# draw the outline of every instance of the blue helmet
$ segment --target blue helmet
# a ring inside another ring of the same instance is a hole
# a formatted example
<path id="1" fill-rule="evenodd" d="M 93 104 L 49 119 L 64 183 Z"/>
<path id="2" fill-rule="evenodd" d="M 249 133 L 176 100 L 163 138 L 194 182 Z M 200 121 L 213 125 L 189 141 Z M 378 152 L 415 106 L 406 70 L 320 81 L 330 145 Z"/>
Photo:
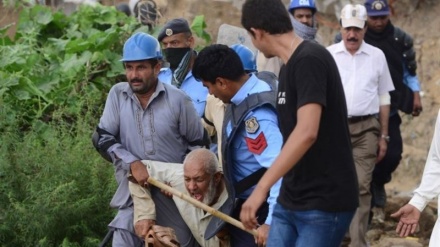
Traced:
<path id="1" fill-rule="evenodd" d="M 288 11 L 291 12 L 296 9 L 301 8 L 307 8 L 311 9 L 313 14 L 317 11 L 314 0 L 291 0 L 290 4 L 289 5 Z"/>
<path id="2" fill-rule="evenodd" d="M 229 47 L 232 49 L 239 55 L 240 59 L 242 62 L 244 69 L 244 70 L 252 72 L 256 71 L 256 58 L 254 52 L 247 47 L 241 44 L 236 44 Z"/>
<path id="3" fill-rule="evenodd" d="M 143 60 L 152 59 L 162 59 L 161 47 L 157 39 L 150 35 L 142 32 L 138 32 L 131 36 L 125 43 L 123 49 L 123 58 L 119 61 L 126 62 Z"/>

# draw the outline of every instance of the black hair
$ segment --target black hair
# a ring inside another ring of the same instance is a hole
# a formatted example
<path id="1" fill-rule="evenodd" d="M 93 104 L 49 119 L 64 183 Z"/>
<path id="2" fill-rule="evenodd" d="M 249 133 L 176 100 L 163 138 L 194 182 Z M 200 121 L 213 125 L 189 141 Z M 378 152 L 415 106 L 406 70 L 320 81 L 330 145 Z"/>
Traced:
<path id="1" fill-rule="evenodd" d="M 155 58 L 153 59 L 140 60 L 136 61 L 127 61 L 123 62 L 124 69 L 125 69 L 126 63 L 129 62 L 142 62 L 144 61 L 150 64 L 153 69 L 160 61 L 159 59 Z"/>
<path id="2" fill-rule="evenodd" d="M 251 30 L 251 28 L 260 29 L 265 31 L 271 34 L 282 34 L 287 33 L 293 30 L 293 27 L 287 10 L 283 3 L 279 0 L 245 0 L 247 1 L 243 4 L 242 11 L 241 23 L 244 28 L 253 35 L 255 34 Z"/>
<path id="3" fill-rule="evenodd" d="M 195 78 L 200 81 L 202 80 L 215 84 L 217 78 L 219 77 L 233 81 L 239 80 L 245 73 L 241 60 L 237 53 L 226 45 L 215 44 L 206 47 L 202 49 L 195 60 L 192 70 L 192 73 Z"/>

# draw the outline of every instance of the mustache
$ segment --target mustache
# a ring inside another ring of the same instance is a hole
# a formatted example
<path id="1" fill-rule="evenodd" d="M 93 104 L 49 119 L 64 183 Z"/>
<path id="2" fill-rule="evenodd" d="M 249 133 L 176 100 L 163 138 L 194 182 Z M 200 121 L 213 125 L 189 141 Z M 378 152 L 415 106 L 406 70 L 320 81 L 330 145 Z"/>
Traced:
<path id="1" fill-rule="evenodd" d="M 130 83 L 137 82 L 142 83 L 143 82 L 142 79 L 138 78 L 134 78 L 129 81 Z"/>
<path id="2" fill-rule="evenodd" d="M 352 42 L 356 42 L 359 40 L 355 38 L 350 38 L 348 39 L 347 40 L 347 41 Z"/>

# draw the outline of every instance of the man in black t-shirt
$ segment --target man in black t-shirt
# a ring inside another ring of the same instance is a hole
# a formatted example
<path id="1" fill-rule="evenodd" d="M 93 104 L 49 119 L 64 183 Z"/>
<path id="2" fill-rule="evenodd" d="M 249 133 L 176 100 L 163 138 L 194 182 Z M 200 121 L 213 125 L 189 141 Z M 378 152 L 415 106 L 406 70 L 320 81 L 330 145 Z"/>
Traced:
<path id="1" fill-rule="evenodd" d="M 278 157 L 259 182 L 252 194 L 243 205 L 240 218 L 246 228 L 256 228 L 255 212 L 265 199 L 269 189 L 279 178 L 283 177 L 282 187 L 273 214 L 273 220 L 269 234 L 267 246 L 306 246 L 310 247 L 339 246 L 358 205 L 358 188 L 347 120 L 347 111 L 344 93 L 337 66 L 329 52 L 323 47 L 315 43 L 303 40 L 294 34 L 288 15 L 281 0 L 247 0 L 242 7 L 242 25 L 250 33 L 254 46 L 267 57 L 279 56 L 284 64 L 280 74 L 277 105 L 280 127 L 284 141 L 283 148 Z"/>

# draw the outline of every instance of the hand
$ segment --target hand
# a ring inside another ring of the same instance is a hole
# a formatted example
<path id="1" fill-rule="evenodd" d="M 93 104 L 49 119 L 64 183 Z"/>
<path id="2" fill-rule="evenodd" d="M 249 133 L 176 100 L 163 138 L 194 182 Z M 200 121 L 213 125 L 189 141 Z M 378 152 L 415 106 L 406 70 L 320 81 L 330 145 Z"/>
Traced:
<path id="1" fill-rule="evenodd" d="M 149 247 L 151 245 L 150 244 L 155 247 L 180 247 L 180 245 L 177 239 L 174 229 L 157 225 L 153 225 L 149 231 L 145 240 Z"/>
<path id="2" fill-rule="evenodd" d="M 415 116 L 419 116 L 420 114 L 423 110 L 421 100 L 420 93 L 418 92 L 414 92 L 413 110 L 412 115 Z"/>
<path id="3" fill-rule="evenodd" d="M 138 160 L 131 163 L 130 166 L 131 173 L 132 175 L 140 186 L 147 187 L 148 185 L 147 181 L 149 177 L 149 175 L 145 165 L 139 160 Z"/>
<path id="4" fill-rule="evenodd" d="M 143 219 L 145 220 L 140 220 L 135 223 L 135 231 L 136 235 L 143 239 L 145 238 L 148 232 L 153 225 L 155 225 L 155 220 L 147 219 Z"/>
<path id="5" fill-rule="evenodd" d="M 228 230 L 226 228 L 222 228 L 216 235 L 216 236 L 219 240 L 220 244 L 220 247 L 222 247 L 231 246 L 229 245 L 230 241 L 230 236 Z"/>
<path id="6" fill-rule="evenodd" d="M 257 228 L 257 232 L 258 234 L 255 238 L 257 246 L 266 246 L 266 243 L 269 232 L 270 226 L 266 224 L 264 224 Z"/>
<path id="7" fill-rule="evenodd" d="M 398 211 L 393 214 L 390 216 L 396 218 L 400 217 L 399 223 L 398 224 L 396 228 L 396 233 L 400 235 L 401 237 L 405 237 L 409 235 L 414 233 L 417 227 L 421 212 L 416 208 L 410 204 L 406 204 L 406 205 L 399 209 Z"/>
<path id="8" fill-rule="evenodd" d="M 387 141 L 383 138 L 380 137 L 379 140 L 378 145 L 378 149 L 376 163 L 380 162 L 384 157 L 386 153 L 387 149 L 387 145 L 388 145 Z"/>
<path id="9" fill-rule="evenodd" d="M 266 192 L 260 189 L 258 189 L 258 184 L 257 186 L 252 193 L 242 206 L 242 208 L 240 214 L 240 219 L 246 229 L 254 229 L 256 228 L 258 224 L 256 214 L 257 211 L 261 205 L 266 199 L 267 195 L 267 190 Z"/>

